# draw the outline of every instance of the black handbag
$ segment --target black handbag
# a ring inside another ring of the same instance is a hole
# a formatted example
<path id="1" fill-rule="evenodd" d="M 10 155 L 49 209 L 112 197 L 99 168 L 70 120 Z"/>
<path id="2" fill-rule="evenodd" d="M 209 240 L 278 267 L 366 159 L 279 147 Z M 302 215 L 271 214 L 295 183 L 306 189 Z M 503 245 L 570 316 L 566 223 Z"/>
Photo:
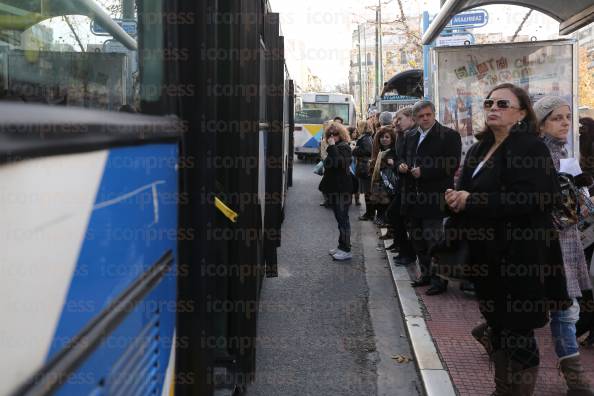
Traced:
<path id="1" fill-rule="evenodd" d="M 438 248 L 433 254 L 434 265 L 436 265 L 436 273 L 439 277 L 456 280 L 468 280 L 472 274 L 469 258 L 469 247 L 467 241 L 462 240 L 457 242 L 455 246 L 451 246 L 447 248 Z"/>
<path id="2" fill-rule="evenodd" d="M 565 173 L 559 173 L 558 177 L 561 190 L 561 202 L 556 205 L 553 209 L 552 215 L 553 223 L 558 230 L 562 230 L 582 222 L 586 218 L 594 214 L 594 205 L 588 196 L 580 189 L 572 176 Z"/>
<path id="3" fill-rule="evenodd" d="M 459 237 L 460 235 L 459 230 L 456 226 L 456 221 L 451 217 L 446 219 L 444 226 L 444 231 L 440 241 L 431 249 L 430 253 L 433 259 L 433 263 L 437 275 L 443 278 L 457 280 L 469 280 L 472 276 L 472 267 L 470 261 L 470 251 L 468 241 Z"/>
<path id="4" fill-rule="evenodd" d="M 357 158 L 355 166 L 355 177 L 366 180 L 371 178 L 370 166 L 371 158 L 363 156 Z M 372 139 L 370 135 L 363 135 L 357 142 L 357 148 L 354 150 L 361 150 L 364 143 L 364 138 L 370 140 L 368 143 L 370 151 L 372 146 Z M 369 156 L 372 153 L 368 152 Z"/>
<path id="5" fill-rule="evenodd" d="M 397 177 L 392 168 L 385 168 L 380 171 L 381 183 L 386 193 L 387 193 L 391 196 L 395 195 L 397 191 Z"/>

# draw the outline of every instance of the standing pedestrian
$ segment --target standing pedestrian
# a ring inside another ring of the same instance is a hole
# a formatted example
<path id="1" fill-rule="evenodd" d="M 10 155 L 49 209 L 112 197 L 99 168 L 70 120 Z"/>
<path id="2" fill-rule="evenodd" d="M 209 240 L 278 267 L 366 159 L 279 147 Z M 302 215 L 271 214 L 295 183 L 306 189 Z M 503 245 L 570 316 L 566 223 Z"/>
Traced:
<path id="1" fill-rule="evenodd" d="M 375 213 L 375 209 L 372 204 L 370 199 L 371 187 L 370 163 L 371 159 L 373 144 L 372 130 L 369 122 L 359 121 L 357 125 L 357 129 L 360 136 L 356 142 L 356 146 L 352 153 L 356 160 L 355 173 L 358 180 L 359 189 L 359 193 L 364 194 L 366 209 L 365 213 L 359 217 L 359 220 L 364 221 L 373 220 Z"/>
<path id="2" fill-rule="evenodd" d="M 570 394 L 577 394 L 587 396 L 594 396 L 594 390 L 586 377 L 580 360 L 579 347 L 576 335 L 576 324 L 579 318 L 580 308 L 577 298 L 582 297 L 582 291 L 591 290 L 592 286 L 582 244 L 577 224 L 559 231 L 559 237 L 565 272 L 569 297 L 573 300 L 573 304 L 568 309 L 551 311 L 551 318 L 550 327 L 560 368 L 565 378 Z M 560 160 L 568 158 L 566 146 L 572 121 L 572 114 L 570 104 L 561 97 L 553 96 L 545 96 L 533 105 L 542 138 L 550 152 L 557 172 L 560 170 Z"/>
<path id="3" fill-rule="evenodd" d="M 374 138 L 372 154 L 372 160 L 370 165 L 371 173 L 371 201 L 377 213 L 375 221 L 378 226 L 385 226 L 385 212 L 393 197 L 393 192 L 387 191 L 384 179 L 388 174 L 394 176 L 393 170 L 395 165 L 396 155 L 394 144 L 396 139 L 394 129 L 390 126 L 383 126 L 376 134 Z M 395 184 L 395 178 L 391 177 L 389 181 Z"/>
<path id="4" fill-rule="evenodd" d="M 352 158 L 351 149 L 349 144 L 350 138 L 347 130 L 342 124 L 333 121 L 326 126 L 327 145 L 328 143 L 327 156 L 324 162 L 324 174 L 320 183 L 319 188 L 328 198 L 329 203 L 333 210 L 338 226 L 339 232 L 338 247 L 329 251 L 330 255 L 336 260 L 342 261 L 352 259 L 350 236 L 350 231 L 349 210 L 351 202 L 352 186 L 350 167 Z"/>
<path id="5" fill-rule="evenodd" d="M 579 132 L 580 164 L 583 171 L 591 176 L 594 176 L 594 119 L 587 117 L 579 119 L 580 125 Z M 583 292 L 583 296 L 580 300 L 580 316 L 579 320 L 576 324 L 576 336 L 579 337 L 589 332 L 588 338 L 585 340 L 586 345 L 594 346 L 594 295 L 591 289 Z M 592 257 L 594 253 L 594 243 L 586 247 L 584 253 L 589 267 L 590 273 L 594 274 L 592 270 Z M 590 186 L 590 194 L 594 196 L 594 188 Z"/>
<path id="6" fill-rule="evenodd" d="M 405 266 L 415 261 L 415 254 L 410 240 L 408 236 L 406 226 L 407 222 L 406 217 L 401 213 L 402 199 L 402 192 L 400 180 L 398 180 L 396 194 L 389 206 L 386 212 L 387 218 L 393 229 L 394 243 L 389 249 L 393 251 L 398 251 L 398 255 L 395 259 L 395 264 L 399 266 Z M 396 142 L 395 146 L 396 152 L 396 163 L 404 156 L 403 151 L 406 135 L 417 128 L 413 116 L 412 107 L 405 107 L 397 112 L 394 118 L 393 124 L 396 131 Z"/>
<path id="7" fill-rule="evenodd" d="M 461 138 L 457 132 L 436 122 L 434 104 L 429 101 L 419 101 L 413 107 L 413 116 L 418 127 L 406 135 L 398 167 L 403 184 L 402 203 L 403 212 L 408 218 L 410 238 L 421 269 L 421 277 L 412 283 L 413 287 L 432 285 L 425 293 L 432 296 L 447 291 L 447 280 L 441 278 L 435 274 L 430 253 L 433 247 L 441 240 L 443 229 L 443 219 L 445 215 L 445 204 L 443 198 L 445 191 L 454 187 L 454 175 L 459 166 L 461 155 Z"/>
<path id="8" fill-rule="evenodd" d="M 344 124 L 344 122 L 343 118 L 339 116 L 335 116 L 333 119 L 334 122 L 337 122 L 341 124 Z"/>
<path id="9" fill-rule="evenodd" d="M 446 201 L 460 230 L 455 234 L 465 237 L 468 244 L 474 282 L 481 312 L 490 327 L 491 358 L 494 363 L 495 395 L 531 396 L 534 391 L 540 359 L 534 329 L 547 325 L 549 310 L 553 304 L 557 310 L 569 306 L 558 235 L 553 225 L 551 215 L 553 204 L 559 196 L 559 184 L 554 173 L 554 165 L 548 149 L 538 136 L 535 116 L 528 96 L 524 90 L 511 84 L 503 84 L 494 88 L 484 101 L 486 125 L 484 131 L 477 136 L 479 140 L 467 153 L 459 183 L 459 191 L 448 190 L 445 195 Z"/>
<path id="10" fill-rule="evenodd" d="M 324 126 L 324 134 L 320 142 L 320 157 L 321 161 L 325 161 L 326 157 L 327 159 L 328 137 L 327 127 L 330 123 L 326 123 Z M 328 208 L 332 207 L 331 206 L 329 202 L 328 198 L 326 194 L 322 192 L 323 198 L 322 202 L 318 205 Z"/>
<path id="11" fill-rule="evenodd" d="M 357 176 L 356 178 L 354 164 L 352 163 L 350 168 L 351 170 L 351 176 L 353 187 L 352 193 L 354 202 L 357 207 L 361 205 L 360 201 L 359 184 Z M 356 143 L 359 137 L 358 132 L 356 127 L 349 126 L 347 129 L 349 133 L 351 150 L 354 150 L 356 147 Z"/>

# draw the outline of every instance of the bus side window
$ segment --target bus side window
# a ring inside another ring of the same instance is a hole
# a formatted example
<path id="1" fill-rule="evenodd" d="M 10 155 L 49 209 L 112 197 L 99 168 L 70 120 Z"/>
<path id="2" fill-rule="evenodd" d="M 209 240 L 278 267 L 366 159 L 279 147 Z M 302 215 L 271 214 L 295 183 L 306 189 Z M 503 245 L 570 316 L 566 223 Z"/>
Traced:
<path id="1" fill-rule="evenodd" d="M 107 0 L 103 2 L 107 9 L 103 8 L 99 11 L 83 2 L 64 0 L 0 1 L 0 21 L 10 21 L 10 23 L 0 23 L 0 99 L 34 103 L 82 107 L 114 111 L 122 109 L 140 110 L 141 98 L 147 102 L 157 102 L 163 94 L 164 62 L 163 21 L 162 14 L 163 0 L 126 0 L 123 9 L 121 1 Z M 143 11 L 143 29 L 139 30 L 136 6 Z M 143 60 L 138 58 L 137 42 L 145 44 Z M 118 25 L 126 32 L 122 34 Z M 139 39 L 139 31 L 144 37 Z M 124 11 L 128 17 L 123 18 Z M 11 6 L 2 7 L 6 3 Z"/>

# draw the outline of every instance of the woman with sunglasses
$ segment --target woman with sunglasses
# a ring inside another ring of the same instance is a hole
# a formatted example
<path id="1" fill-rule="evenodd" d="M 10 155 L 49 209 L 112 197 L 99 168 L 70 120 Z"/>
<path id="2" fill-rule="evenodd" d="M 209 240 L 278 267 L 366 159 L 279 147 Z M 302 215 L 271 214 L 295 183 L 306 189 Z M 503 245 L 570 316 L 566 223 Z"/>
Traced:
<path id="1" fill-rule="evenodd" d="M 511 84 L 503 84 L 494 88 L 487 96 L 484 102 L 486 124 L 483 132 L 478 135 L 479 142 L 472 146 L 466 156 L 457 191 L 448 190 L 445 195 L 446 202 L 453 215 L 453 221 L 459 228 L 457 235 L 466 240 L 469 247 L 469 264 L 479 303 L 479 308 L 491 329 L 490 336 L 491 357 L 495 368 L 495 395 L 533 395 L 540 361 L 534 330 L 547 325 L 550 303 L 569 304 L 563 273 L 563 266 L 558 237 L 551 220 L 551 211 L 554 200 L 558 198 L 559 185 L 551 170 L 554 166 L 548 149 L 538 136 L 535 115 L 525 90 Z"/>
<path id="2" fill-rule="evenodd" d="M 352 158 L 349 133 L 343 125 L 337 122 L 333 121 L 326 126 L 325 135 L 328 146 L 327 151 L 327 156 L 324 162 L 324 174 L 319 185 L 319 190 L 325 194 L 333 211 L 338 224 L 339 233 L 338 246 L 336 249 L 332 249 L 328 252 L 334 259 L 340 261 L 352 259 L 350 236 L 350 229 L 349 210 L 351 202 L 351 196 L 353 189 L 350 167 Z"/>
<path id="3" fill-rule="evenodd" d="M 569 296 L 573 301 L 573 305 L 567 309 L 551 311 L 551 319 L 550 326 L 556 353 L 559 359 L 559 366 L 565 378 L 570 394 L 589 396 L 594 396 L 594 391 L 586 377 L 580 360 L 579 347 L 576 336 L 576 324 L 579 318 L 580 308 L 577 298 L 582 297 L 582 291 L 591 290 L 592 286 L 580 236 L 576 224 L 560 231 L 559 234 Z M 571 105 L 564 99 L 556 96 L 545 96 L 535 103 L 534 108 L 542 138 L 551 153 L 556 170 L 559 171 L 561 159 L 568 158 L 566 147 L 572 123 Z"/>

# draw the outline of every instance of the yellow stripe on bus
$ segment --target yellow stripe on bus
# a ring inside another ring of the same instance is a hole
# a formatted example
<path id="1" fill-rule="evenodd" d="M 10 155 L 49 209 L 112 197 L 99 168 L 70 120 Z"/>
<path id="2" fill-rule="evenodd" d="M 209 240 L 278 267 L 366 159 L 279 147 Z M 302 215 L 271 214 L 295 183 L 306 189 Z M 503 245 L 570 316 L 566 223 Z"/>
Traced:
<path id="1" fill-rule="evenodd" d="M 217 209 L 231 221 L 234 223 L 237 223 L 238 213 L 234 211 L 227 206 L 217 197 L 215 197 L 215 205 Z"/>

